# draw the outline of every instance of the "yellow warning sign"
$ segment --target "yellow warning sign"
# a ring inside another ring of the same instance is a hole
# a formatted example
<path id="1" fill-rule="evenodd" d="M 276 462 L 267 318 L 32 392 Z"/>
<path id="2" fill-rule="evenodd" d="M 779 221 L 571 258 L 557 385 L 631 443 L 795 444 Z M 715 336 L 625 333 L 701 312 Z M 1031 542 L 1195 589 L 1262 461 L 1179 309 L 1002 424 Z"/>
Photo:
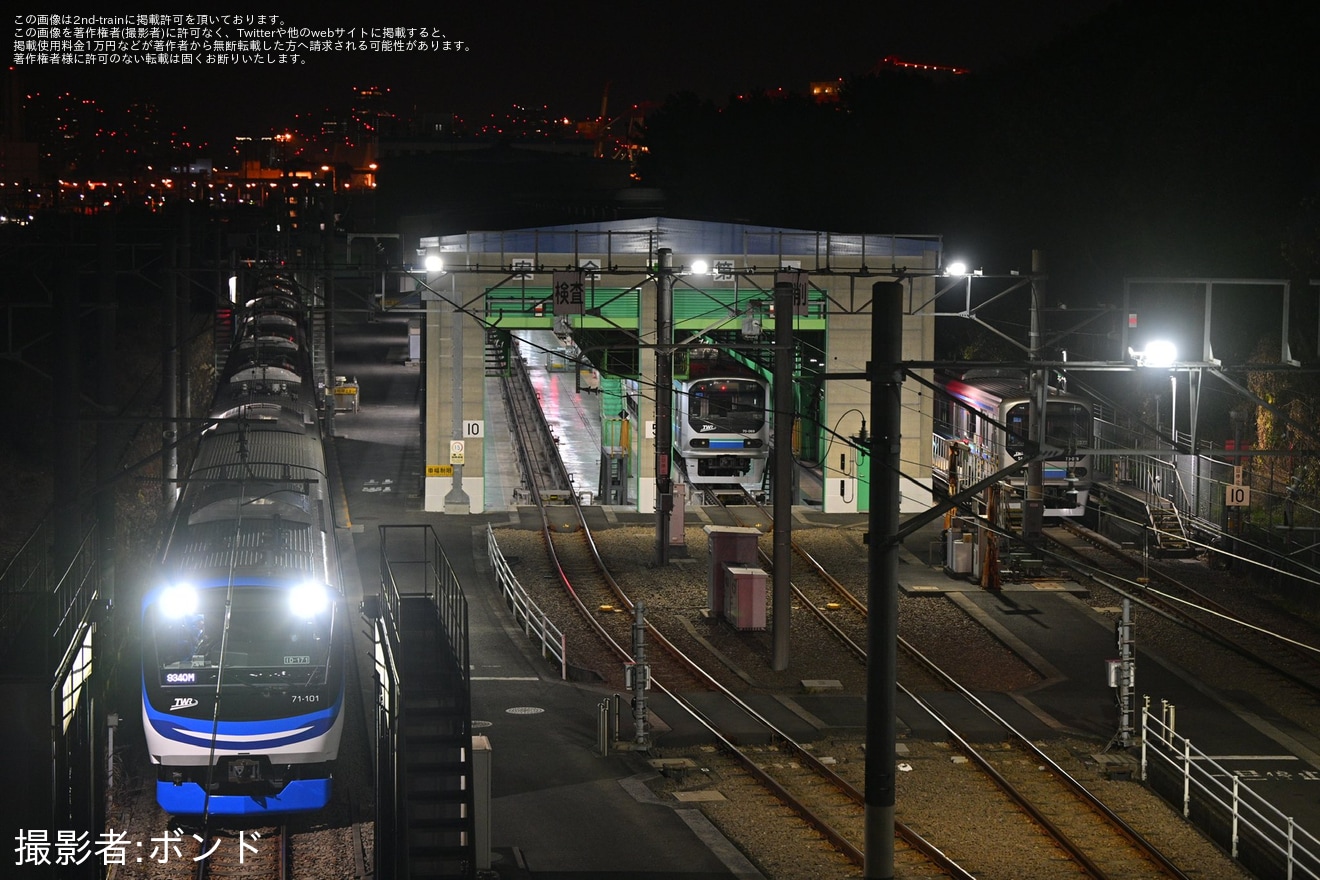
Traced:
<path id="1" fill-rule="evenodd" d="M 453 476 L 453 465 L 427 465 L 425 471 L 426 477 L 438 477 Z"/>

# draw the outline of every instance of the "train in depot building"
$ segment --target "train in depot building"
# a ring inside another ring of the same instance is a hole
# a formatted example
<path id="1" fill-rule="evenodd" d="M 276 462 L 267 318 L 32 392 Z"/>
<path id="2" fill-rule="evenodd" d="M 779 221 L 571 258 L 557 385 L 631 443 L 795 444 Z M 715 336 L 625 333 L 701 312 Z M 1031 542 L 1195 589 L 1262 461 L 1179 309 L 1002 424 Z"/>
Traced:
<path id="1" fill-rule="evenodd" d="M 936 377 L 944 393 L 936 396 L 932 456 L 932 491 L 937 499 L 951 495 L 951 476 L 959 491 L 1022 459 L 1032 445 L 1030 425 L 1030 390 L 1027 374 L 1021 371 L 992 369 Z M 1045 517 L 1080 517 L 1085 513 L 1091 488 L 1094 426 L 1093 403 L 1088 397 L 1050 385 L 1045 398 L 1044 447 L 1059 451 L 1059 455 L 1042 462 Z M 1009 502 L 1022 499 L 1026 481 L 1025 469 L 1004 480 L 1010 491 Z"/>
<path id="2" fill-rule="evenodd" d="M 321 420 L 322 402 L 310 355 L 312 303 L 290 278 L 267 274 L 219 318 L 233 331 L 212 407 L 165 535 L 155 579 L 141 604 L 141 704 L 147 750 L 157 770 L 156 793 L 159 805 L 171 814 L 252 816 L 320 809 L 329 803 L 344 719 L 346 645 L 350 636 L 335 544 Z"/>
<path id="3" fill-rule="evenodd" d="M 676 358 L 674 372 L 673 439 L 676 456 L 681 459 L 689 484 L 711 486 L 761 486 L 771 446 L 770 384 L 761 374 L 717 348 L 704 346 L 691 350 Z"/>

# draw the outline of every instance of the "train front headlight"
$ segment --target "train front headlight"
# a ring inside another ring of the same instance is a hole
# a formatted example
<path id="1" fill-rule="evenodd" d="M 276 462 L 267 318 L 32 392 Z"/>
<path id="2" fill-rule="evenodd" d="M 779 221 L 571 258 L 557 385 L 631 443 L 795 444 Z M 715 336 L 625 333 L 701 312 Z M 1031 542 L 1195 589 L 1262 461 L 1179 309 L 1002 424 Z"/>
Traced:
<path id="1" fill-rule="evenodd" d="M 184 583 L 171 585 L 163 590 L 158 601 L 158 605 L 162 614 L 167 618 L 176 619 L 195 613 L 198 601 L 197 592 L 192 585 Z"/>
<path id="2" fill-rule="evenodd" d="M 289 594 L 289 604 L 291 612 L 296 616 L 302 618 L 311 618 L 324 611 L 329 606 L 329 597 L 325 586 L 315 582 L 307 582 L 294 587 Z"/>

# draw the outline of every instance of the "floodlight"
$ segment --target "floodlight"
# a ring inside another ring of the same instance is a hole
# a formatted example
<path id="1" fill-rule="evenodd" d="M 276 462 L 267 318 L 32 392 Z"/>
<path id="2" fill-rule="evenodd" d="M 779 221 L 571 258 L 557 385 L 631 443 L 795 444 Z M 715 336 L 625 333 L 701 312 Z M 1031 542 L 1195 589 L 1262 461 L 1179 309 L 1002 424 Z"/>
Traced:
<path id="1" fill-rule="evenodd" d="M 1173 366 L 1177 359 L 1177 349 L 1173 343 L 1165 340 L 1157 340 L 1148 342 L 1144 351 L 1129 350 L 1129 355 L 1135 359 L 1139 367 L 1166 368 Z"/>

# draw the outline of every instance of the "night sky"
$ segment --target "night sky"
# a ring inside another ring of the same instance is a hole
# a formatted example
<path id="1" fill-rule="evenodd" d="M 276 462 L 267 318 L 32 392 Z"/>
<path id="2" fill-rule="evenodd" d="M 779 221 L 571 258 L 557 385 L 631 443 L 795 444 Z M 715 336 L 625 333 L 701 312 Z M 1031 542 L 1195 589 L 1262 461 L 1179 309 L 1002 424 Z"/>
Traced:
<path id="1" fill-rule="evenodd" d="M 1012 2 L 961 0 L 804 6 L 787 16 L 769 5 L 676 2 L 611 6 L 572 0 L 553 4 L 388 6 L 388 11 L 289 17 L 287 24 L 305 27 L 428 27 L 471 46 L 467 51 L 425 55 L 317 54 L 300 66 L 250 67 L 27 68 L 16 72 L 26 90 L 70 89 L 108 104 L 148 98 L 200 140 L 227 145 L 235 134 L 266 135 L 304 112 L 340 118 L 356 85 L 389 88 L 392 108 L 402 115 L 455 113 L 475 123 L 518 104 L 577 119 L 595 116 L 609 82 L 609 116 L 687 91 L 724 109 L 732 96 L 780 87 L 804 94 L 810 82 L 867 73 L 884 56 L 968 68 L 975 76 L 902 97 L 891 79 L 872 91 L 848 126 L 823 125 L 820 116 L 761 114 L 761 128 L 723 128 L 696 114 L 652 113 L 649 134 L 658 160 L 642 170 L 645 184 L 662 188 L 672 215 L 844 231 L 942 234 L 949 251 L 994 274 L 1028 269 L 1033 249 L 1043 250 L 1058 296 L 1112 302 L 1118 279 L 1128 275 L 1280 276 L 1320 271 L 1320 171 L 1308 124 L 1320 102 L 1320 69 L 1312 61 L 1319 5 L 1288 0 L 1265 0 L 1249 9 L 1179 0 L 1019 0 Z"/>
<path id="2" fill-rule="evenodd" d="M 681 2 L 621 5 L 580 2 L 517 4 L 512 10 L 479 4 L 428 4 L 417 13 L 392 3 L 389 13 L 354 16 L 342 12 L 286 17 L 288 24 L 309 27 L 393 26 L 428 27 L 471 46 L 467 51 L 417 56 L 318 54 L 300 66 L 218 68 L 136 67 L 130 72 L 100 68 L 31 67 L 19 74 L 25 90 L 68 88 L 110 102 L 127 96 L 148 97 L 203 138 L 225 142 L 238 128 L 258 133 L 285 122 L 291 112 L 343 105 L 351 87 L 372 84 L 388 88 L 399 110 L 454 112 L 472 119 L 501 111 L 516 103 L 578 118 L 596 115 L 608 81 L 611 114 L 643 101 L 661 102 L 670 94 L 687 91 L 721 103 L 731 95 L 764 87 L 805 91 L 809 82 L 865 72 L 886 55 L 983 71 L 1018 58 L 1077 25 L 1113 0 L 1018 0 L 998 3 L 961 0 L 927 0 L 921 3 L 842 4 L 799 8 L 789 17 L 766 5 Z"/>
<path id="3" fill-rule="evenodd" d="M 652 145 L 669 136 L 667 155 L 641 171 L 644 183 L 664 190 L 670 215 L 849 232 L 941 234 L 947 251 L 992 275 L 1029 270 L 1033 250 L 1045 254 L 1051 300 L 1074 306 L 1121 302 L 1123 279 L 1131 276 L 1320 277 L 1320 160 L 1312 128 L 1320 99 L 1320 68 L 1314 60 L 1320 3 L 1288 0 L 1232 5 L 1179 0 L 939 0 L 800 5 L 787 14 L 771 4 L 724 3 L 604 4 L 570 0 L 558 3 L 365 5 L 360 15 L 338 11 L 286 17 L 299 27 L 426 27 L 469 45 L 467 51 L 425 55 L 317 54 L 299 66 L 249 67 L 24 68 L 15 73 L 25 91 L 69 90 L 111 105 L 144 98 L 212 144 L 229 144 L 234 134 L 266 135 L 304 112 L 341 116 L 356 85 L 389 88 L 392 108 L 401 115 L 456 113 L 474 123 L 517 104 L 579 119 L 596 116 L 608 82 L 610 116 L 687 91 L 721 109 L 680 112 L 689 102 L 674 102 L 649 117 Z M 851 106 L 848 125 L 766 101 L 729 105 L 730 97 L 779 87 L 804 94 L 810 82 L 864 74 L 888 56 L 972 70 L 958 85 L 902 82 L 906 99 L 888 78 Z M 1249 324 L 1260 299 L 1250 290 L 1233 297 L 1242 314 L 1220 305 L 1221 329 Z M 449 204 L 410 178 L 402 188 L 426 210 Z M 1183 311 L 1147 309 L 1143 326 L 1183 323 Z M 461 203 L 449 208 L 462 228 L 488 228 Z"/>

